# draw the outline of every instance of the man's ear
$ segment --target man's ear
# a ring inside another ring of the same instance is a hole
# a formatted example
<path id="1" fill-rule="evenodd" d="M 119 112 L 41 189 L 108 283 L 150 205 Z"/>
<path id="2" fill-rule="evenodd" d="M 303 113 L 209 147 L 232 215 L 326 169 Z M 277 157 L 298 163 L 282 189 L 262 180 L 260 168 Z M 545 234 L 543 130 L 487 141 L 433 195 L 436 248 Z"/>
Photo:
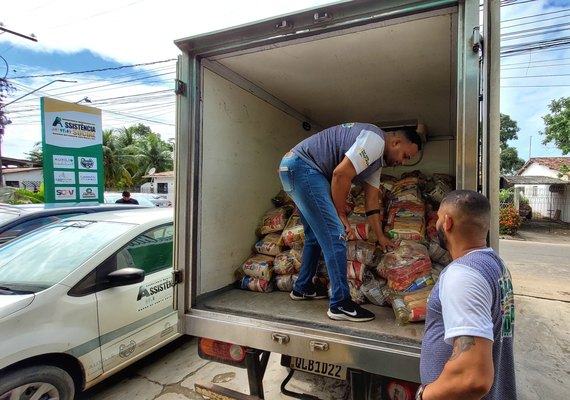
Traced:
<path id="1" fill-rule="evenodd" d="M 453 218 L 451 215 L 447 214 L 444 215 L 444 220 L 443 227 L 445 231 L 450 231 L 454 224 Z"/>

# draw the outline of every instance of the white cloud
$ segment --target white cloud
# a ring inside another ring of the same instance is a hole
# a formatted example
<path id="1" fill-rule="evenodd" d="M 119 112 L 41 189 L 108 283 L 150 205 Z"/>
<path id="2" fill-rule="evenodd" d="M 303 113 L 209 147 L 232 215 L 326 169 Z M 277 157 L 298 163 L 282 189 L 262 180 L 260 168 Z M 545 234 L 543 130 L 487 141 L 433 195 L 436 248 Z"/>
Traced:
<path id="1" fill-rule="evenodd" d="M 169 58 L 176 56 L 179 52 L 172 41 L 185 37 L 221 29 L 330 2 L 314 0 L 277 0 L 267 1 L 245 0 L 209 1 L 189 0 L 185 1 L 171 0 L 105 0 L 86 2 L 74 0 L 61 0 L 46 2 L 42 0 L 15 1 L 2 9 L 2 21 L 7 28 L 26 34 L 34 33 L 38 39 L 38 44 L 16 37 L 10 38 L 31 48 L 52 51 L 56 50 L 70 52 L 88 49 L 98 54 L 123 63 L 137 63 Z"/>
<path id="2" fill-rule="evenodd" d="M 173 40 L 205 33 L 331 2 L 320 0 L 238 1 L 108 0 L 87 3 L 74 0 L 57 0 L 48 2 L 37 0 L 15 2 L 2 10 L 1 22 L 9 29 L 27 35 L 34 34 L 38 39 L 37 43 L 9 34 L 3 34 L 1 39 L 35 51 L 72 53 L 88 50 L 103 58 L 123 64 L 135 64 L 174 58 L 180 53 Z M 168 78 L 168 83 L 161 86 L 139 85 L 110 86 L 97 90 L 88 88 L 112 83 L 97 79 L 96 83 L 89 85 L 90 77 L 82 75 L 81 83 L 75 84 L 58 82 L 19 101 L 8 109 L 14 123 L 7 126 L 2 146 L 2 152 L 5 156 L 23 158 L 41 138 L 39 97 L 43 95 L 65 101 L 75 102 L 87 96 L 94 102 L 90 105 L 103 108 L 103 128 L 116 128 L 141 123 L 149 126 L 166 140 L 174 137 L 174 109 L 175 99 L 172 90 L 173 72 Z M 120 104 L 120 100 L 108 101 L 101 100 L 159 91 L 166 90 L 171 93 L 157 94 L 156 101 L 146 101 L 144 105 L 148 111 L 143 112 L 136 103 Z M 69 80 L 75 79 L 64 76 L 25 80 L 25 86 L 19 85 L 17 94 L 29 92 L 58 78 Z M 43 71 L 30 65 L 18 65 L 18 76 L 52 74 L 60 71 Z M 129 118 L 132 114 L 144 119 Z M 65 66 L 61 65 L 61 72 L 65 72 Z M 172 72 L 175 64 L 170 63 Z"/>
<path id="3" fill-rule="evenodd" d="M 517 122 L 520 129 L 518 140 L 509 143 L 518 149 L 519 157 L 524 158 L 544 156 L 559 156 L 563 154 L 551 144 L 543 145 L 544 136 L 539 134 L 545 128 L 542 117 L 550 112 L 548 106 L 552 100 L 570 95 L 570 79 L 559 75 L 570 73 L 570 66 L 561 64 L 570 63 L 570 50 L 558 47 L 545 50 L 537 50 L 514 56 L 501 58 L 501 112 L 508 115 Z M 563 18 L 564 14 L 570 16 L 570 12 L 554 13 L 570 7 L 570 2 L 566 1 L 549 2 L 537 1 L 511 5 L 501 8 L 502 34 L 548 26 L 570 21 L 570 18 Z M 557 38 L 565 35 L 553 32 L 524 37 L 514 40 L 503 40 L 502 47 Z M 506 79 L 510 77 L 519 77 L 516 79 Z M 525 18 L 530 16 L 539 16 L 533 18 Z M 546 13 L 552 14 L 540 16 Z M 545 75 L 555 75 L 550 77 Z"/>
<path id="4" fill-rule="evenodd" d="M 7 28 L 26 34 L 34 33 L 40 40 L 36 43 L 4 33 L 0 38 L 37 51 L 54 52 L 75 52 L 87 49 L 105 58 L 124 64 L 133 64 L 173 58 L 180 52 L 173 42 L 177 39 L 226 28 L 330 2 L 322 0 L 281 0 L 263 1 L 247 0 L 235 1 L 161 0 L 102 0 L 94 2 L 84 2 L 73 0 L 29 0 L 13 2 L 3 9 L 0 20 Z M 550 101 L 570 94 L 570 87 L 510 88 L 504 86 L 570 84 L 570 77 L 503 79 L 501 83 L 501 112 L 510 115 L 520 126 L 519 140 L 510 144 L 517 147 L 520 157 L 528 158 L 530 138 L 532 136 L 532 155 L 560 155 L 561 151 L 541 145 L 542 137 L 538 132 L 544 129 L 541 117 L 547 114 Z M 33 143 L 41 140 L 40 125 L 15 124 L 8 126 L 3 145 L 3 155 L 18 157 L 30 150 Z M 506 20 L 560 10 L 570 6 L 568 1 L 545 2 L 535 1 L 501 7 L 502 20 Z M 503 58 L 502 64 L 526 63 L 530 68 L 537 65 L 536 60 L 555 60 L 563 58 L 570 64 L 570 49 L 565 51 L 541 51 Z M 502 77 L 570 73 L 570 66 L 502 70 Z M 86 95 L 95 99 L 101 97 L 86 90 L 77 92 L 72 95 L 57 95 L 64 92 L 65 83 L 57 83 L 38 93 L 74 102 Z M 529 22 L 534 19 L 523 19 L 503 24 L 502 33 L 540 26 Z M 105 98 L 131 95 L 137 90 L 158 90 L 157 87 L 137 88 L 130 86 L 121 90 L 110 90 L 104 93 Z M 168 125 L 132 120 L 132 124 L 143 122 L 166 138 L 174 136 L 174 128 Z M 116 127 L 128 125 L 130 120 L 108 113 L 103 116 L 105 124 Z M 148 113 L 149 119 L 157 118 L 171 124 L 175 121 L 173 112 L 159 115 L 158 111 Z M 506 41 L 502 45 L 530 42 L 556 35 L 545 35 Z M 43 80 L 25 82 L 31 91 L 48 82 L 47 78 Z M 115 105 L 110 109 L 129 114 L 126 106 Z M 42 73 L 28 65 L 29 74 L 37 75 Z M 559 23 L 563 20 L 543 21 L 542 25 Z M 35 95 L 29 97 L 38 107 L 39 101 Z M 23 74 L 26 66 L 18 66 L 18 74 Z M 515 24 L 522 24 L 511 29 L 504 28 Z M 19 101 L 20 106 L 27 104 Z"/>

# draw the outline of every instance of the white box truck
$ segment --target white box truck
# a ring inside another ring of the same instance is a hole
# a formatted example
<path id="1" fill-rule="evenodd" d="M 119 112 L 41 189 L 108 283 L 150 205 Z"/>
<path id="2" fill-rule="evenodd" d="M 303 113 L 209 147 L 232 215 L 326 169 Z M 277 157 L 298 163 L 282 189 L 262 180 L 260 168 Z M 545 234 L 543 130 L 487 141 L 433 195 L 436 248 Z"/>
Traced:
<path id="1" fill-rule="evenodd" d="M 175 41 L 181 52 L 176 83 L 177 101 L 175 236 L 175 272 L 178 311 L 183 333 L 249 348 L 243 360 L 249 371 L 251 397 L 264 398 L 261 380 L 270 352 L 284 355 L 285 365 L 293 360 L 296 368 L 351 379 L 352 398 L 371 398 L 371 377 L 384 377 L 419 383 L 419 359 L 424 323 L 397 326 L 392 308 L 370 306 L 377 319 L 359 324 L 329 320 L 326 315 L 327 301 L 293 302 L 285 292 L 257 293 L 234 288 L 234 272 L 250 254 L 258 221 L 271 206 L 270 200 L 282 187 L 276 170 L 283 155 L 302 139 L 324 128 L 346 122 L 371 122 L 383 127 L 422 123 L 427 133 L 421 159 L 412 167 L 426 174 L 445 173 L 456 176 L 456 188 L 479 190 L 491 199 L 493 214 L 490 242 L 496 248 L 498 243 L 499 121 L 499 0 L 481 2 L 474 0 L 387 0 L 383 1 L 345 1 L 225 30 Z M 387 170 L 383 172 L 397 175 L 405 169 Z"/>

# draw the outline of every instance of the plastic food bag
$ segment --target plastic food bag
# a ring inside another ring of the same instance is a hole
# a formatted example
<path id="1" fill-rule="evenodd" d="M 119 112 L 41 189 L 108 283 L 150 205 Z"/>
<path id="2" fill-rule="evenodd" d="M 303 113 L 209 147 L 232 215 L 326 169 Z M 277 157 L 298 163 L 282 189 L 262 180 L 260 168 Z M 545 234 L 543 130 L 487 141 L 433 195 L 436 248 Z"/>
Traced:
<path id="1" fill-rule="evenodd" d="M 280 244 L 281 240 L 281 235 L 276 233 L 270 233 L 262 239 L 255 244 L 255 251 L 260 254 L 275 256 L 282 252 L 282 249 Z"/>
<path id="2" fill-rule="evenodd" d="M 442 248 L 436 240 L 430 240 L 428 243 L 428 252 L 431 259 L 435 262 L 444 266 L 448 265 L 452 260 L 452 258 L 448 251 Z"/>
<path id="3" fill-rule="evenodd" d="M 380 257 L 382 253 L 377 249 L 375 244 L 364 241 L 347 241 L 347 260 L 355 260 L 367 265 L 377 266 Z"/>
<path id="4" fill-rule="evenodd" d="M 387 297 L 385 293 L 386 292 L 381 289 L 386 286 L 386 280 L 382 279 L 376 279 L 372 273 L 368 269 L 365 273 L 364 279 L 360 289 L 366 298 L 373 304 L 381 306 L 387 303 Z"/>
<path id="5" fill-rule="evenodd" d="M 291 216 L 288 221 L 281 235 L 281 240 L 283 245 L 291 247 L 295 247 L 304 242 L 304 230 L 297 209 Z"/>
<path id="6" fill-rule="evenodd" d="M 362 304 L 366 303 L 366 297 L 360 288 L 360 282 L 359 282 L 349 279 L 348 282 L 351 298 L 354 302 L 358 304 Z M 329 292 L 329 296 L 330 298 L 330 294 Z"/>
<path id="7" fill-rule="evenodd" d="M 246 276 L 264 279 L 270 281 L 273 271 L 273 267 L 274 257 L 268 256 L 266 255 L 256 254 L 245 261 L 242 266 L 243 271 Z"/>
<path id="8" fill-rule="evenodd" d="M 276 289 L 280 291 L 284 291 L 289 292 L 293 290 L 293 287 L 298 277 L 298 273 L 293 275 L 276 275 L 274 279 Z"/>
<path id="9" fill-rule="evenodd" d="M 293 205 L 294 204 L 292 199 L 291 198 L 284 190 L 280 190 L 276 196 L 271 199 L 271 200 L 275 207 L 280 207 L 284 205 L 289 204 Z"/>
<path id="10" fill-rule="evenodd" d="M 394 292 L 390 294 L 393 309 L 398 323 L 401 324 L 405 324 L 409 322 L 424 321 L 427 313 L 427 301 L 431 292 L 432 286 L 410 294 Z"/>
<path id="11" fill-rule="evenodd" d="M 259 235 L 264 235 L 275 232 L 279 232 L 284 229 L 289 217 L 293 211 L 293 207 L 289 205 L 286 205 L 281 207 L 273 209 L 265 213 L 261 220 L 260 225 L 258 229 Z"/>
<path id="12" fill-rule="evenodd" d="M 352 261 L 348 260 L 347 263 L 347 278 L 354 281 L 359 287 L 363 280 L 366 268 L 364 264 L 358 261 Z"/>
<path id="13" fill-rule="evenodd" d="M 273 267 L 275 274 L 282 275 L 289 275 L 294 274 L 298 272 L 300 268 L 302 259 L 302 254 L 294 249 L 290 249 L 278 254 L 275 258 Z"/>
<path id="14" fill-rule="evenodd" d="M 269 292 L 273 291 L 273 282 L 271 281 L 261 279 L 247 276 L 242 278 L 240 286 L 243 289 L 259 292 Z"/>
<path id="15" fill-rule="evenodd" d="M 415 280 L 429 273 L 431 269 L 431 261 L 427 250 L 424 245 L 410 241 L 402 240 L 397 249 L 384 255 L 377 269 L 378 274 L 388 280 L 388 286 L 392 289 L 399 291 L 403 290 L 410 286 Z"/>

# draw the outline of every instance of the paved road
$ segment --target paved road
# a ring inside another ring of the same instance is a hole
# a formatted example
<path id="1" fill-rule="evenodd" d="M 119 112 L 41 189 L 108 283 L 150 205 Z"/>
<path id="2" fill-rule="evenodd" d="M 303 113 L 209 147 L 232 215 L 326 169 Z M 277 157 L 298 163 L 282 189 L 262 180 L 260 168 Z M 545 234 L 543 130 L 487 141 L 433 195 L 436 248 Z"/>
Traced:
<path id="1" fill-rule="evenodd" d="M 500 240 L 500 251 L 513 276 L 516 296 L 516 336 L 515 349 L 519 400 L 566 400 L 570 391 L 570 282 L 570 243 L 557 244 L 514 240 Z M 247 374 L 244 370 L 202 360 L 197 356 L 195 339 L 184 338 L 150 356 L 85 393 L 82 400 L 171 400 L 204 399 L 193 391 L 195 382 L 200 380 L 218 383 L 226 387 L 248 393 Z M 337 400 L 347 398 L 347 386 L 342 382 L 301 373 L 288 384 L 288 389 L 313 394 L 324 400 Z M 264 381 L 266 399 L 292 399 L 280 393 L 279 387 L 287 372 L 279 364 L 279 356 L 272 355 Z"/>
<path id="2" fill-rule="evenodd" d="M 509 240 L 501 240 L 500 245 L 500 254 L 511 272 L 515 293 L 516 310 L 515 349 L 518 394 L 520 400 L 561 399 L 570 399 L 570 242 L 552 243 Z"/>

